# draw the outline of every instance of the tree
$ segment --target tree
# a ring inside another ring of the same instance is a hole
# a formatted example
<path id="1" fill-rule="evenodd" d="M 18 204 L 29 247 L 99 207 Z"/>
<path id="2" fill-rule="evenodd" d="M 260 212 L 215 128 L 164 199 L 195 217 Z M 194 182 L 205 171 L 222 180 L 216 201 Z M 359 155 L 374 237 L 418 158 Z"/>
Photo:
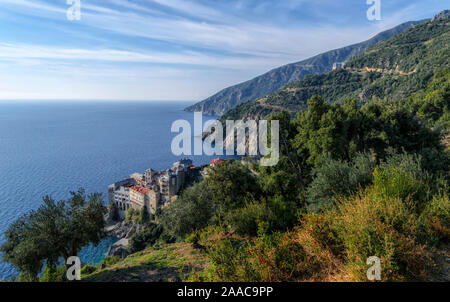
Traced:
<path id="1" fill-rule="evenodd" d="M 113 202 L 108 206 L 109 216 L 113 221 L 118 221 L 120 219 L 119 210 L 116 204 L 116 203 Z"/>
<path id="2" fill-rule="evenodd" d="M 213 202 L 218 205 L 220 212 L 225 212 L 243 206 L 246 199 L 251 199 L 255 196 L 259 195 L 260 192 L 255 175 L 245 166 L 240 161 L 228 160 L 216 166 L 206 179 L 205 182 L 212 191 Z"/>
<path id="3" fill-rule="evenodd" d="M 364 118 L 358 107 L 358 103 L 352 98 L 345 99 L 342 104 L 337 104 L 329 105 L 321 96 L 313 96 L 308 102 L 308 112 L 299 112 L 297 119 L 293 121 L 296 124 L 298 132 L 293 141 L 293 145 L 297 150 L 299 157 L 303 159 L 305 165 L 315 166 L 318 165 L 322 155 L 327 154 L 331 154 L 333 159 L 342 160 L 348 160 L 358 152 L 364 151 L 364 134 L 362 126 Z"/>
<path id="4" fill-rule="evenodd" d="M 67 270 L 65 266 L 47 266 L 44 271 L 43 275 L 42 276 L 39 280 L 41 282 L 63 282 L 65 279 L 65 275 L 66 277 Z"/>
<path id="5" fill-rule="evenodd" d="M 417 117 L 415 113 L 394 103 L 390 103 L 386 101 L 375 100 L 363 106 L 362 111 L 366 118 L 364 127 L 367 134 L 366 145 L 374 150 L 379 158 L 384 159 L 387 155 L 386 150 L 390 147 L 399 152 L 405 151 L 409 153 L 420 153 L 426 148 L 442 150 L 440 139 L 440 133 L 427 128 Z"/>
<path id="6" fill-rule="evenodd" d="M 139 217 L 140 223 L 145 224 L 149 222 L 150 220 L 150 214 L 149 214 L 147 206 L 145 206 L 140 210 Z"/>
<path id="7" fill-rule="evenodd" d="M 129 248 L 131 253 L 135 253 L 155 244 L 158 239 L 159 239 L 163 232 L 163 227 L 159 224 L 149 223 L 143 231 L 135 233 L 130 240 L 130 248 Z"/>
<path id="8" fill-rule="evenodd" d="M 11 263 L 20 271 L 32 279 L 37 277 L 44 264 L 51 267 L 57 264 L 61 256 L 66 264 L 69 257 L 78 255 L 82 247 L 92 244 L 98 245 L 105 234 L 104 229 L 105 225 L 104 216 L 106 212 L 101 194 L 95 193 L 86 198 L 83 188 L 77 192 L 71 192 L 71 198 L 66 201 L 55 202 L 51 197 L 47 196 L 43 199 L 44 204 L 36 210 L 24 215 L 11 225 L 5 233 L 6 241 L 0 248 L 3 253 L 3 260 Z"/>
<path id="9" fill-rule="evenodd" d="M 133 217 L 135 216 L 135 211 L 134 209 L 130 207 L 127 211 L 126 214 L 126 216 L 125 220 L 130 223 L 133 221 Z"/>
<path id="10" fill-rule="evenodd" d="M 269 121 L 278 120 L 280 125 L 280 158 L 278 164 L 270 167 L 259 166 L 258 184 L 265 198 L 264 202 L 265 206 L 273 215 L 267 215 L 271 217 L 269 222 L 272 231 L 279 230 L 283 230 L 294 225 L 297 221 L 297 213 L 304 201 L 302 197 L 307 179 L 308 166 L 304 158 L 299 156 L 293 142 L 297 133 L 297 128 L 295 123 L 290 120 L 289 112 L 283 111 L 270 116 Z"/>
<path id="11" fill-rule="evenodd" d="M 292 145 L 292 141 L 297 133 L 297 131 L 294 123 L 292 123 L 290 117 L 289 113 L 285 111 L 281 111 L 281 112 L 270 115 L 269 121 L 278 120 L 280 125 L 280 160 L 278 164 L 274 167 L 262 167 L 261 171 L 262 170 L 269 174 L 281 170 L 290 173 L 296 174 L 299 182 L 303 184 L 304 180 L 303 178 L 302 165 L 297 155 L 296 150 Z"/>
<path id="12" fill-rule="evenodd" d="M 208 225 L 211 219 L 216 214 L 217 207 L 214 201 L 213 191 L 207 186 L 204 181 L 185 190 L 179 198 L 165 209 L 164 209 L 159 217 L 159 220 L 165 231 L 171 236 L 179 238 L 183 238 L 187 235 Z"/>
<path id="13" fill-rule="evenodd" d="M 347 197 L 351 194 L 356 192 L 360 188 L 367 186 L 372 182 L 372 173 L 375 163 L 367 155 L 359 154 L 351 162 L 334 160 L 329 157 L 325 157 L 322 164 L 314 170 L 315 177 L 307 189 L 307 195 L 308 211 L 313 212 L 318 212 L 324 209 L 330 209 L 335 206 L 334 197 L 336 196 Z"/>

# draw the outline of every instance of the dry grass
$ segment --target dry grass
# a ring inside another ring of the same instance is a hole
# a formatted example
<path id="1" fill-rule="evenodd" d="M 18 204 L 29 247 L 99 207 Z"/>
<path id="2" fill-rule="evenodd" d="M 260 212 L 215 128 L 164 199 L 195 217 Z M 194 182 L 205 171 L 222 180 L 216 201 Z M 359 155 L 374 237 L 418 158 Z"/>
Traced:
<path id="1" fill-rule="evenodd" d="M 207 262 L 204 256 L 197 250 L 193 249 L 191 245 L 184 243 L 178 243 L 164 246 L 159 249 L 150 248 L 129 256 L 118 263 L 97 271 L 87 276 L 82 276 L 84 281 L 107 282 L 163 282 L 180 281 L 186 279 L 191 273 L 204 270 L 207 266 Z"/>

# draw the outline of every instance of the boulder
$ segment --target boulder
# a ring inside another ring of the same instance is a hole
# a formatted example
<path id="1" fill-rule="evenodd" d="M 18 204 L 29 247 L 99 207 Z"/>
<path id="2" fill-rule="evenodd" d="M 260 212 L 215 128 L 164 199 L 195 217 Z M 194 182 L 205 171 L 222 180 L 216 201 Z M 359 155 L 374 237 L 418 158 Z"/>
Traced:
<path id="1" fill-rule="evenodd" d="M 129 254 L 128 248 L 129 242 L 129 240 L 124 238 L 111 245 L 107 253 L 108 257 L 111 257 L 118 256 L 123 259 L 127 257 Z"/>

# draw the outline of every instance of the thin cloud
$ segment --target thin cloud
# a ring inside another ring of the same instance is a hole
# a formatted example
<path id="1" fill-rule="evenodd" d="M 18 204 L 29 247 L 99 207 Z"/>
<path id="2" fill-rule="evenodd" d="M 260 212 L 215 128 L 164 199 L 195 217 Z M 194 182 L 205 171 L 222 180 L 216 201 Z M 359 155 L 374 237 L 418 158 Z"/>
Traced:
<path id="1" fill-rule="evenodd" d="M 427 0 L 423 2 L 402 0 L 388 3 L 384 7 L 382 22 L 368 22 L 365 18 L 365 1 L 357 8 L 347 0 L 339 2 L 339 9 L 351 11 L 362 18 L 358 21 L 342 18 L 342 23 L 333 23 L 335 0 L 322 1 L 290 0 L 277 1 L 259 0 L 200 1 L 188 0 L 143 0 L 139 1 L 123 0 L 82 0 L 82 13 L 80 22 L 70 22 L 66 20 L 67 5 L 65 0 L 0 0 L 1 13 L 0 28 L 5 24 L 10 28 L 21 24 L 17 35 L 6 32 L 0 43 L 0 66 L 3 72 L 0 76 L 0 99 L 9 95 L 24 96 L 48 94 L 57 97 L 63 97 L 64 90 L 76 85 L 79 98 L 94 98 L 123 97 L 129 92 L 129 98 L 137 99 L 156 98 L 169 99 L 203 98 L 220 89 L 258 75 L 270 69 L 285 64 L 298 61 L 326 51 L 368 39 L 381 31 L 439 9 L 444 4 L 435 0 Z M 93 77 L 102 81 L 92 81 Z M 27 35 L 27 29 L 33 36 Z M 179 89 L 171 89 L 178 85 Z"/>
<path id="2" fill-rule="evenodd" d="M 316 27 L 291 28 L 271 26 L 230 18 L 225 22 L 217 23 L 202 21 L 195 21 L 189 18 L 175 17 L 166 14 L 150 15 L 143 13 L 141 6 L 129 3 L 129 7 L 137 11 L 123 11 L 90 4 L 83 4 L 82 24 L 126 36 L 157 40 L 173 43 L 187 47 L 202 47 L 208 50 L 265 57 L 273 57 L 282 58 L 286 62 L 297 60 L 317 53 L 324 49 L 334 48 L 336 41 L 343 41 L 336 46 L 346 45 L 344 43 L 355 42 L 369 37 L 374 31 L 369 28 L 362 29 L 358 28 L 334 29 L 326 26 Z M 154 2 L 180 10 L 201 16 L 221 16 L 220 20 L 226 20 L 226 16 L 215 10 L 185 1 L 163 1 L 155 0 Z M 37 2 L 33 3 L 26 0 L 21 0 L 16 3 L 11 0 L 0 0 L 8 3 L 35 8 L 51 12 L 61 12 L 61 8 Z M 126 7 L 128 1 L 116 0 L 112 2 Z M 29 13 L 39 16 L 40 12 L 32 9 Z M 151 12 L 157 12 L 154 8 Z"/>
<path id="3" fill-rule="evenodd" d="M 240 68 L 244 63 L 250 67 L 259 66 L 268 60 L 257 58 L 231 57 L 216 55 L 210 55 L 200 52 L 188 51 L 175 53 L 163 52 L 139 52 L 110 49 L 92 49 L 70 48 L 51 47 L 25 44 L 10 44 L 0 43 L 0 57 L 1 61 L 12 60 L 16 61 L 32 59 L 41 59 L 59 61 L 82 61 L 105 62 L 116 62 L 160 64 L 193 65 L 220 68 Z M 276 59 L 271 64 L 277 64 Z M 43 61 L 43 66 L 48 61 Z"/>

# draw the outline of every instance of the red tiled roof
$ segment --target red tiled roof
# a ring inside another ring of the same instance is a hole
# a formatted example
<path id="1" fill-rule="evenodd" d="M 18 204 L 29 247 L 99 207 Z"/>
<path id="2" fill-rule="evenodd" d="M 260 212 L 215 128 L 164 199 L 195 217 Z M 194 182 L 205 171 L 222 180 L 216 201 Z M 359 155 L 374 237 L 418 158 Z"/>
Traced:
<path id="1" fill-rule="evenodd" d="M 146 194 L 150 193 L 150 190 L 144 187 L 137 185 L 132 187 L 131 186 L 131 190 L 135 191 L 142 194 Z"/>
<path id="2" fill-rule="evenodd" d="M 212 163 L 210 164 L 222 163 L 224 163 L 222 162 L 224 161 L 219 158 L 209 161 Z"/>

